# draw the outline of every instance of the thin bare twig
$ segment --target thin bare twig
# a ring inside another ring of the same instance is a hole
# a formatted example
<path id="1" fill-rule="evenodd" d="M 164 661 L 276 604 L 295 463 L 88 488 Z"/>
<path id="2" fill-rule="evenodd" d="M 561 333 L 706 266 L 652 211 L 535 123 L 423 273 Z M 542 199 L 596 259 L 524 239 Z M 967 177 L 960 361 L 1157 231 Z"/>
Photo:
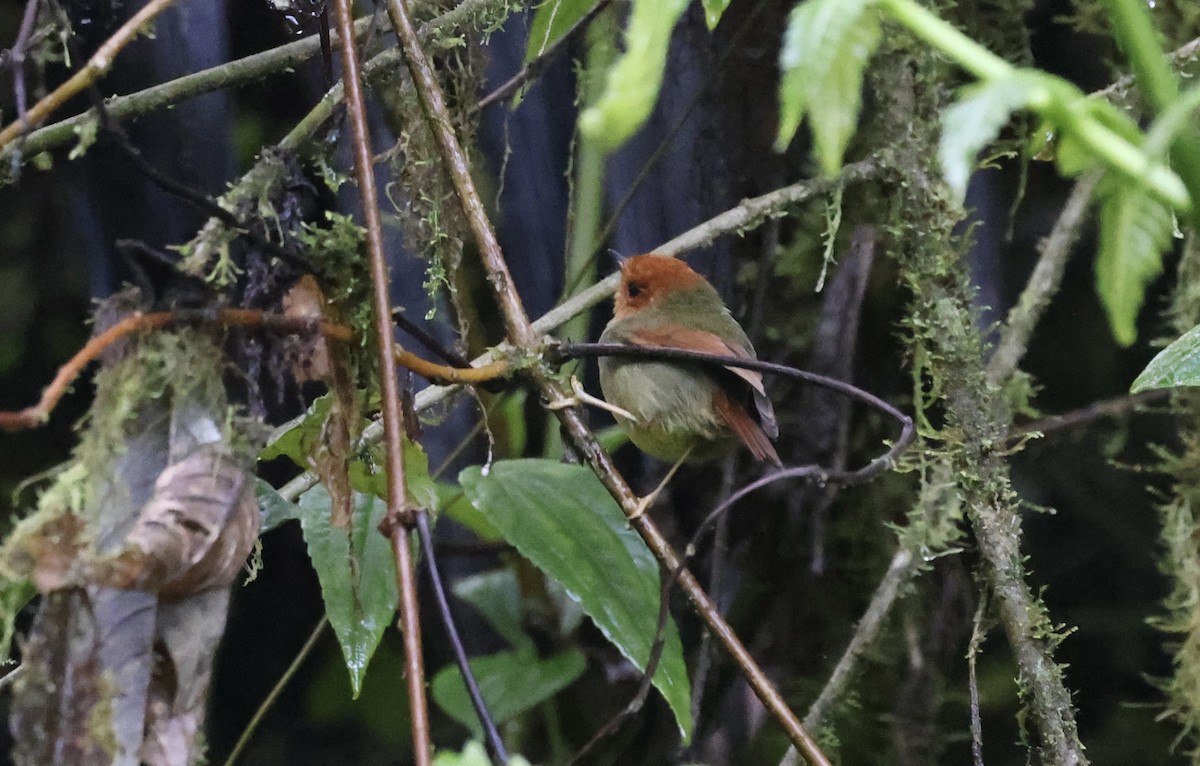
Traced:
<path id="1" fill-rule="evenodd" d="M 262 719 L 278 698 L 282 691 L 301 666 L 303 662 L 311 653 L 317 641 L 329 623 L 328 616 L 324 614 L 300 650 L 266 697 L 256 710 L 251 719 L 243 730 L 230 754 L 224 762 L 224 766 L 232 766 L 248 744 Z"/>
<path id="2" fill-rule="evenodd" d="M 1022 439 L 1032 434 L 1047 434 L 1088 424 L 1099 419 L 1109 417 L 1121 417 L 1144 405 L 1169 401 L 1174 389 L 1156 389 L 1098 401 L 1083 407 L 1061 414 L 1049 416 L 1025 423 L 1010 430 L 1008 437 L 1008 446 L 1013 447 Z"/>
<path id="3" fill-rule="evenodd" d="M 13 76 L 14 95 L 18 117 L 25 130 L 28 130 L 27 95 L 24 65 L 41 0 L 26 0 L 25 8 L 23 14 L 17 37 L 11 49 L 11 61 Z"/>
<path id="4" fill-rule="evenodd" d="M 1041 243 L 1039 259 L 1018 301 L 1010 311 L 999 341 L 987 365 L 988 382 L 1003 385 L 1012 375 L 1024 354 L 1035 326 L 1059 288 L 1067 260 L 1080 234 L 1099 175 L 1093 172 L 1081 177 L 1075 184 L 1049 236 Z"/>
<path id="5" fill-rule="evenodd" d="M 601 12 L 610 4 L 610 0 L 600 0 L 555 41 L 538 52 L 537 57 L 523 65 L 515 75 L 483 97 L 475 105 L 473 110 L 480 111 L 494 103 L 508 97 L 527 82 L 539 76 L 542 71 L 578 32 L 586 27 Z"/>
<path id="6" fill-rule="evenodd" d="M 471 668 L 446 597 L 446 591 L 435 558 L 435 550 L 427 512 L 419 510 L 416 515 L 416 525 L 440 616 L 472 705 L 482 728 L 488 752 L 494 766 L 503 766 L 508 763 L 508 755 L 493 718 L 483 697 Z"/>
<path id="7" fill-rule="evenodd" d="M 21 410 L 9 412 L 0 411 L 0 431 L 17 431 L 35 427 L 44 423 L 68 388 L 88 364 L 97 359 L 113 344 L 133 334 L 157 330 L 176 325 L 211 325 L 262 329 L 286 334 L 319 335 L 332 340 L 351 342 L 358 336 L 352 328 L 313 319 L 270 314 L 258 309 L 223 308 L 215 310 L 182 310 L 131 314 L 93 338 L 61 367 L 36 404 Z M 512 366 L 505 360 L 494 361 L 481 367 L 455 368 L 434 364 L 393 345 L 392 356 L 395 363 L 431 380 L 461 384 L 476 384 L 509 374 Z"/>
<path id="8" fill-rule="evenodd" d="M 375 181 L 372 149 L 353 23 L 352 0 L 334 0 L 336 26 L 342 42 L 342 74 L 351 135 L 355 174 L 362 203 L 378 349 L 389 510 L 379 530 L 389 538 L 396 562 L 402 632 L 405 650 L 405 671 L 410 709 L 414 756 L 417 766 L 431 766 L 433 753 L 426 694 L 418 599 L 410 543 L 415 510 L 409 504 L 404 475 L 403 444 L 404 439 L 399 380 L 392 358 L 393 336 L 389 270 L 383 248 L 382 227 Z"/>
<path id="9" fill-rule="evenodd" d="M 113 118 L 120 121 L 130 120 L 152 111 L 221 89 L 239 86 L 292 68 L 316 55 L 320 48 L 319 38 L 314 35 L 128 94 L 109 98 L 106 103 Z M 75 141 L 78 130 L 97 115 L 91 110 L 29 132 L 20 143 L 20 149 L 29 156 Z M 453 8 L 423 24 L 419 31 L 423 39 L 455 28 L 489 5 L 500 5 L 504 0 L 464 0 Z M 342 99 L 342 87 L 339 81 L 313 111 L 298 123 L 300 132 L 293 130 L 280 146 L 295 148 L 323 122 Z M 364 65 L 368 78 L 399 63 L 398 52 L 394 47 L 375 56 Z M 373 17 L 363 17 L 355 22 L 356 35 L 366 32 L 374 21 Z M 7 160 L 18 148 L 14 145 L 0 147 L 0 160 Z M 341 45 L 336 34 L 332 41 L 335 48 Z"/>
<path id="10" fill-rule="evenodd" d="M 150 22 L 173 4 L 175 0 L 151 0 L 136 13 L 111 36 L 101 46 L 78 72 L 28 110 L 24 119 L 18 119 L 0 131 L 0 149 L 25 132 L 29 126 L 40 124 L 56 109 L 107 73 L 116 55 Z"/>

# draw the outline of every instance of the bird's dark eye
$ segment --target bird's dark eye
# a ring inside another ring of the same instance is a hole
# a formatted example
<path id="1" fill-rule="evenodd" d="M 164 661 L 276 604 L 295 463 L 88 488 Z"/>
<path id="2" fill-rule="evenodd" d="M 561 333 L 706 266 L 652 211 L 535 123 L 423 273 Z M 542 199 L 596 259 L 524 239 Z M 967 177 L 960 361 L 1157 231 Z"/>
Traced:
<path id="1" fill-rule="evenodd" d="M 642 286 L 636 282 L 629 282 L 627 286 L 627 293 L 629 298 L 637 298 L 643 291 Z"/>

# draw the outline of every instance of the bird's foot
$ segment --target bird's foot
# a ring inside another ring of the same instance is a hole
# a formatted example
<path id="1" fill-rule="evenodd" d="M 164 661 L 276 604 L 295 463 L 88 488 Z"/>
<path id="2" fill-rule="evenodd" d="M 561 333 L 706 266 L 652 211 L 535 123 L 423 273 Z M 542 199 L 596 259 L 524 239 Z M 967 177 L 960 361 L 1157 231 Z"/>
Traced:
<path id="1" fill-rule="evenodd" d="M 571 387 L 574 395 L 551 402 L 546 406 L 551 410 L 559 410 L 584 404 L 588 404 L 595 407 L 606 410 L 615 415 L 633 422 L 637 422 L 637 417 L 627 410 L 611 404 L 586 392 L 577 377 L 571 376 Z"/>
<path id="2" fill-rule="evenodd" d="M 646 512 L 655 502 L 660 494 L 690 454 L 692 449 L 689 448 L 672 466 L 664 477 L 650 494 L 638 499 L 638 503 L 632 511 L 627 514 L 627 522 L 631 523 L 643 516 Z"/>

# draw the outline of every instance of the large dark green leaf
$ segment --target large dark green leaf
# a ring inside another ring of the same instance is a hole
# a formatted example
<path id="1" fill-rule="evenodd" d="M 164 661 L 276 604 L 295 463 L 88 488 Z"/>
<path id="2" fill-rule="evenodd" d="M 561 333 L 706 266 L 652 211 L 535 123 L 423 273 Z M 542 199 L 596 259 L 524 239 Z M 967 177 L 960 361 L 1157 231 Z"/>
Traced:
<path id="1" fill-rule="evenodd" d="M 506 568 L 478 574 L 463 578 L 453 585 L 454 594 L 475 608 L 494 630 L 512 646 L 518 648 L 532 647 L 532 640 L 524 630 L 520 588 L 514 571 Z"/>
<path id="2" fill-rule="evenodd" d="M 573 649 L 542 660 L 531 648 L 523 650 L 499 653 L 470 660 L 470 665 L 493 719 L 500 724 L 552 697 L 577 679 L 586 670 L 586 660 L 581 652 Z M 451 664 L 438 672 L 432 681 L 431 690 L 433 698 L 446 713 L 469 729 L 475 737 L 482 737 L 482 730 L 469 699 L 465 685 L 456 665 Z"/>
<path id="3" fill-rule="evenodd" d="M 397 600 L 395 564 L 389 542 L 377 529 L 386 511 L 386 504 L 376 496 L 355 492 L 350 528 L 334 528 L 330 522 L 331 501 L 327 491 L 318 485 L 301 496 L 298 503 L 302 528 L 310 557 L 319 579 L 328 617 L 340 644 L 350 676 L 353 695 L 357 698 L 369 661 L 392 618 Z"/>
<path id="4" fill-rule="evenodd" d="M 624 516 L 598 479 L 588 469 L 544 460 L 519 460 L 495 462 L 485 475 L 479 467 L 468 468 L 458 477 L 468 498 L 522 555 L 559 583 L 576 600 L 601 631 L 637 666 L 644 669 L 651 648 L 659 604 L 660 584 L 658 564 L 641 539 L 629 529 Z M 669 621 L 664 652 L 653 681 L 672 709 L 685 740 L 691 734 L 690 689 L 679 638 L 673 621 Z"/>

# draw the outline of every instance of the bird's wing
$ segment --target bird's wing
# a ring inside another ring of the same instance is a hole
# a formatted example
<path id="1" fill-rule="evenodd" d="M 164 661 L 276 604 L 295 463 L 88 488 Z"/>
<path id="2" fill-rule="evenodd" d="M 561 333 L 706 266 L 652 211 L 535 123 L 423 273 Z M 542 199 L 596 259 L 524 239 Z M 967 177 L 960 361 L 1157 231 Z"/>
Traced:
<path id="1" fill-rule="evenodd" d="M 640 327 L 628 334 L 628 341 L 641 346 L 674 348 L 725 356 L 733 356 L 749 359 L 754 358 L 747 349 L 738 344 L 726 341 L 716 334 L 698 329 L 677 327 L 659 328 Z M 753 390 L 755 405 L 764 431 L 770 439 L 778 438 L 778 426 L 772 404 L 766 394 L 761 373 L 753 370 L 730 366 L 725 368 L 748 383 Z"/>
<path id="2" fill-rule="evenodd" d="M 636 345 L 651 347 L 661 347 L 692 351 L 722 356 L 733 356 L 749 359 L 753 358 L 744 347 L 727 342 L 714 333 L 690 328 L 673 327 L 665 328 L 643 328 L 635 329 L 629 336 L 629 341 Z M 758 393 L 765 394 L 762 376 L 758 371 L 735 367 L 725 367 L 731 372 L 743 379 Z"/>

